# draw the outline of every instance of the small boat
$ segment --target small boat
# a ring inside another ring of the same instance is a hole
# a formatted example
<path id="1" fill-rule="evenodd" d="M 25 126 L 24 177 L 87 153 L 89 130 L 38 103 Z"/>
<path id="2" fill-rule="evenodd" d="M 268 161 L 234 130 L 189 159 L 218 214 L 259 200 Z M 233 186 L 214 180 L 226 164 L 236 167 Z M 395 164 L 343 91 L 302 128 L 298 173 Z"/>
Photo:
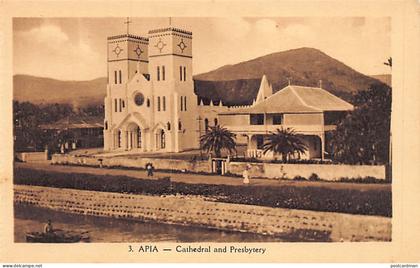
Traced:
<path id="1" fill-rule="evenodd" d="M 89 242 L 89 236 L 86 231 L 80 232 L 68 231 L 57 229 L 50 233 L 36 232 L 30 232 L 26 233 L 26 240 L 27 242 L 36 243 L 70 243 L 85 242 Z"/>

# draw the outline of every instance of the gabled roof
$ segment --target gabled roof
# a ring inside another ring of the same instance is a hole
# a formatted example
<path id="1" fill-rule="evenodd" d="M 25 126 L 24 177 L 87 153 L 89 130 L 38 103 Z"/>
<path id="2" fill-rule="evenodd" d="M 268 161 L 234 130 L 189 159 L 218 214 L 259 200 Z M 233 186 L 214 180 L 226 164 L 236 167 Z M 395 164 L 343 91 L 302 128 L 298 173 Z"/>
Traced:
<path id="1" fill-rule="evenodd" d="M 320 88 L 311 87 L 295 86 L 291 86 L 296 93 L 300 96 L 306 105 L 316 107 L 324 111 L 349 111 L 354 109 L 353 105 L 347 102 L 336 96 L 324 89 Z"/>
<path id="2" fill-rule="evenodd" d="M 289 85 L 276 93 L 256 104 L 250 107 L 236 109 L 228 112 L 222 113 L 220 114 L 245 114 L 268 113 L 309 113 L 329 111 L 348 111 L 353 110 L 353 105 L 341 99 L 321 88 L 297 86 Z"/>
<path id="3" fill-rule="evenodd" d="M 61 119 L 53 123 L 48 124 L 44 124 L 39 127 L 42 129 L 69 129 L 90 128 L 102 128 L 103 126 L 103 117 L 99 116 L 68 116 L 66 117 Z"/>

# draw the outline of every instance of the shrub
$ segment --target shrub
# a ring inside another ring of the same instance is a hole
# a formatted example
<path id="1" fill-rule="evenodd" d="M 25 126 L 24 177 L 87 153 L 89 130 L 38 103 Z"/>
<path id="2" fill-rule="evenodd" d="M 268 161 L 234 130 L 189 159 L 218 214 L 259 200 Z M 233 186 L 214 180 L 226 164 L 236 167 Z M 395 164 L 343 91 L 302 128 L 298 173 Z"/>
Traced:
<path id="1" fill-rule="evenodd" d="M 109 192 L 156 195 L 193 195 L 211 197 L 216 201 L 222 202 L 285 208 L 348 213 L 354 214 L 377 215 L 391 217 L 392 213 L 391 191 L 387 188 L 360 190 L 338 188 L 340 189 L 313 186 L 299 187 L 289 185 L 279 186 L 241 185 L 195 184 L 176 182 L 171 181 L 169 177 L 158 180 L 141 179 L 124 176 L 100 175 L 77 173 L 70 173 L 39 170 L 15 167 L 14 172 L 14 183 L 19 184 L 63 188 Z M 304 177 L 294 177 L 300 180 Z"/>
<path id="2" fill-rule="evenodd" d="M 293 179 L 293 180 L 298 181 L 306 181 L 306 178 L 298 175 L 299 176 L 295 176 Z"/>
<path id="3" fill-rule="evenodd" d="M 320 181 L 321 180 L 317 174 L 313 173 L 312 173 L 308 179 L 311 181 Z"/>
<path id="4" fill-rule="evenodd" d="M 341 177 L 338 181 L 341 182 L 358 183 L 374 183 L 376 184 L 389 183 L 389 181 L 381 179 L 375 178 L 376 177 L 366 176 L 368 177 L 360 178 L 362 177 L 356 178 Z"/>

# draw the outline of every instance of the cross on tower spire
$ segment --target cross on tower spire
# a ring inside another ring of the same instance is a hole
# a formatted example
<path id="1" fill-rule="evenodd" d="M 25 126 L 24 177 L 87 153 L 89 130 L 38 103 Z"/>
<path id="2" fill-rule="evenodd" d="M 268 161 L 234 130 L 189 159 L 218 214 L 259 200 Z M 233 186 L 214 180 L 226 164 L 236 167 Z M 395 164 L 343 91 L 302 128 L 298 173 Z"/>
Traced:
<path id="1" fill-rule="evenodd" d="M 129 24 L 133 22 L 128 18 L 130 17 L 127 17 L 125 22 L 123 23 L 126 24 L 127 24 L 127 36 L 129 33 Z"/>

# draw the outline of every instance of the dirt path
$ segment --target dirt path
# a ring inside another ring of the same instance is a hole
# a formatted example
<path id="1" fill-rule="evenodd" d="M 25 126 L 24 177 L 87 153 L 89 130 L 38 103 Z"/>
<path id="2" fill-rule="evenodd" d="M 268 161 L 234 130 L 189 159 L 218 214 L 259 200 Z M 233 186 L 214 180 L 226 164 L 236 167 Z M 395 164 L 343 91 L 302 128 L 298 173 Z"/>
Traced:
<path id="1" fill-rule="evenodd" d="M 332 182 L 320 182 L 302 181 L 280 180 L 257 178 L 252 178 L 250 181 L 250 186 L 255 186 L 259 185 L 264 186 L 273 186 L 278 187 L 285 186 L 308 187 L 306 186 L 321 187 L 332 189 L 351 189 L 364 191 L 365 190 L 387 190 L 391 191 L 391 184 L 370 184 L 354 183 Z M 105 168 L 101 168 L 78 166 L 52 165 L 46 161 L 44 162 L 20 163 L 15 163 L 15 167 L 30 168 L 42 170 L 72 173 L 85 173 L 101 175 L 123 175 L 136 178 L 146 179 L 147 177 L 146 171 L 142 170 L 109 169 Z M 213 184 L 236 185 L 242 185 L 242 178 L 229 177 L 225 176 L 213 175 L 188 174 L 163 172 L 155 172 L 153 178 L 148 179 L 156 179 L 169 176 L 172 181 L 196 184 Z"/>

